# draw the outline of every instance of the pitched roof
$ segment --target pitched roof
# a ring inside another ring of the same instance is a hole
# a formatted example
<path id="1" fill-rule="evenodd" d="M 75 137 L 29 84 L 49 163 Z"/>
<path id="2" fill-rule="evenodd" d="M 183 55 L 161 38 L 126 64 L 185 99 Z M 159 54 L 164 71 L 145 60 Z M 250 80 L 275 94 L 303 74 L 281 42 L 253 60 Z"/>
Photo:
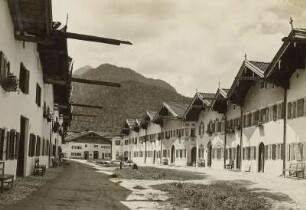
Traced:
<path id="1" fill-rule="evenodd" d="M 66 138 L 67 143 L 68 142 L 72 142 L 70 141 L 76 142 L 76 141 L 80 143 L 82 142 L 85 143 L 102 143 L 106 140 L 109 140 L 110 138 L 107 133 L 100 132 L 88 131 L 84 131 L 86 132 L 76 133 L 71 135 Z M 91 139 L 81 140 L 81 137 L 89 136 L 92 135 L 91 137 L 96 137 L 95 139 Z M 100 138 L 97 138 L 98 137 Z"/>
<path id="2" fill-rule="evenodd" d="M 185 115 L 184 114 L 188 107 L 188 105 L 184 104 L 180 104 L 173 102 L 163 102 L 163 105 L 170 111 L 174 118 L 175 117 L 181 118 Z"/>
<path id="3" fill-rule="evenodd" d="M 256 61 L 248 61 L 262 71 L 265 72 L 268 68 L 270 64 L 271 63 L 266 62 Z"/>
<path id="4" fill-rule="evenodd" d="M 273 58 L 265 74 L 267 79 L 271 78 L 277 79 L 281 79 L 278 81 L 280 85 L 288 85 L 288 80 L 291 76 L 298 66 L 300 64 L 305 65 L 305 56 L 306 52 L 305 48 L 306 36 L 306 29 L 298 28 L 294 28 L 289 34 L 288 36 L 282 39 L 283 43 L 279 50 Z M 284 69 L 283 66 L 287 66 Z M 278 61 L 282 60 L 282 62 Z M 285 82 L 286 84 L 282 84 Z"/>
<path id="5" fill-rule="evenodd" d="M 151 119 L 153 119 L 157 113 L 157 111 L 151 111 L 153 110 L 149 111 L 148 109 L 147 114 L 150 118 Z"/>

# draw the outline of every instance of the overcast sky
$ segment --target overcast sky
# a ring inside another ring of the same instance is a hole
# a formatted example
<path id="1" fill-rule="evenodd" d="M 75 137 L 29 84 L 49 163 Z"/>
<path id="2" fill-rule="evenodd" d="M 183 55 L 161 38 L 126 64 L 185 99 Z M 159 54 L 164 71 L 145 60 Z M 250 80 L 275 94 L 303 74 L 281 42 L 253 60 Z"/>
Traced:
<path id="1" fill-rule="evenodd" d="M 69 52 L 75 62 L 75 69 L 88 65 L 95 67 L 103 63 L 109 63 L 119 66 L 131 68 L 147 77 L 163 79 L 176 88 L 178 92 L 187 96 L 193 96 L 197 90 L 205 92 L 215 92 L 218 87 L 219 79 L 223 88 L 229 88 L 243 60 L 246 52 L 249 60 L 256 60 L 269 62 L 281 45 L 281 39 L 290 32 L 289 17 L 293 17 L 295 27 L 306 27 L 306 0 L 171 0 L 53 0 L 53 19 L 65 23 L 66 14 L 69 13 L 68 31 L 131 41 L 135 45 L 129 46 L 117 46 L 79 41 L 69 41 Z"/>

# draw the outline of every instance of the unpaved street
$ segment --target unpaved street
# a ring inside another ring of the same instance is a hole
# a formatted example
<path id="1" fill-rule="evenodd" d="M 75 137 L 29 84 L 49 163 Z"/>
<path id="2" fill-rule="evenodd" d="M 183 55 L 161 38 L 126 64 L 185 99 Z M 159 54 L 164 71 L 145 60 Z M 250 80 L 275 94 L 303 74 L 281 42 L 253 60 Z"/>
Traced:
<path id="1" fill-rule="evenodd" d="M 100 173 L 96 173 L 94 169 L 87 165 L 71 161 L 61 176 L 50 182 L 45 185 L 26 199 L 12 206 L 5 208 L 8 209 L 129 209 L 119 202 L 122 201 L 130 194 L 130 191 L 120 186 L 109 181 L 109 179 L 107 175 Z"/>

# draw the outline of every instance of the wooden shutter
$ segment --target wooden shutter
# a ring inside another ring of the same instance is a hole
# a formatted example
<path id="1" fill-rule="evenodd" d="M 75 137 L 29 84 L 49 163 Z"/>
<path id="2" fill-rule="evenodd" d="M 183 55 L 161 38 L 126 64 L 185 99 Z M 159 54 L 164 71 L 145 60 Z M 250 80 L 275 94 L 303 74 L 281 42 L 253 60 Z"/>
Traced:
<path id="1" fill-rule="evenodd" d="M 5 130 L 0 128 L 0 160 L 3 160 L 4 146 L 4 144 L 5 140 L 4 142 L 5 138 Z"/>
<path id="2" fill-rule="evenodd" d="M 17 159 L 18 159 L 19 154 L 19 150 L 20 138 L 20 134 L 18 131 L 16 134 L 15 150 L 14 158 Z"/>
<path id="3" fill-rule="evenodd" d="M 6 160 L 10 159 L 9 158 L 10 150 L 9 152 L 10 146 L 10 132 L 9 131 L 5 132 L 7 133 L 6 140 Z"/>
<path id="4" fill-rule="evenodd" d="M 29 93 L 29 85 L 30 75 L 30 71 L 26 70 L 25 73 L 25 82 L 24 93 L 27 94 Z"/>

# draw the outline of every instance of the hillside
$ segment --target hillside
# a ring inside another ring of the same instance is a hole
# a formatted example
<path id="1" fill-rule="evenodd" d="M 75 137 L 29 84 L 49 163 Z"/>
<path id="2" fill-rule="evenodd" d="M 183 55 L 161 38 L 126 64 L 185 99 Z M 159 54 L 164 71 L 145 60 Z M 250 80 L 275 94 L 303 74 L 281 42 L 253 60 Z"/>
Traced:
<path id="1" fill-rule="evenodd" d="M 77 76 L 83 78 L 107 81 L 118 82 L 123 86 L 120 88 L 112 88 L 110 87 L 73 83 L 73 95 L 72 97 L 74 102 L 102 106 L 102 110 L 74 107 L 73 112 L 76 113 L 100 115 L 97 117 L 75 117 L 69 130 L 76 131 L 86 130 L 109 131 L 118 132 L 125 118 L 130 118 L 141 117 L 145 110 L 158 110 L 160 107 L 163 101 L 170 101 L 182 103 L 188 103 L 191 99 L 178 94 L 176 91 L 171 85 L 161 80 L 156 80 L 147 78 L 136 72 L 130 69 L 117 67 L 109 64 L 103 64 L 97 68 L 88 70 Z M 76 72 L 81 72 L 77 70 Z"/>

